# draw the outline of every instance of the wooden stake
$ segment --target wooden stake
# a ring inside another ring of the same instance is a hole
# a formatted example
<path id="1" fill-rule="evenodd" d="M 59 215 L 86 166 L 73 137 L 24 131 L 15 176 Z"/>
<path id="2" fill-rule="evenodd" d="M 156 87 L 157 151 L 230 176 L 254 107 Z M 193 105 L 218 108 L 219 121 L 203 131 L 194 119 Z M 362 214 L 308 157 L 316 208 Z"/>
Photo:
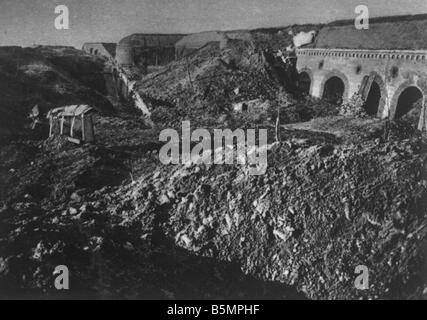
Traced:
<path id="1" fill-rule="evenodd" d="M 53 133 L 53 118 L 51 115 L 49 118 L 49 137 L 52 137 Z"/>
<path id="2" fill-rule="evenodd" d="M 84 114 L 82 114 L 81 119 L 82 135 L 82 141 L 85 141 L 85 127 L 84 118 Z"/>
<path id="3" fill-rule="evenodd" d="M 70 132 L 70 136 L 73 138 L 74 137 L 74 133 L 75 119 L 75 115 L 72 120 Z"/>
<path id="4" fill-rule="evenodd" d="M 65 116 L 62 116 L 61 120 L 60 129 L 60 134 L 63 135 L 64 130 L 64 126 Z"/>

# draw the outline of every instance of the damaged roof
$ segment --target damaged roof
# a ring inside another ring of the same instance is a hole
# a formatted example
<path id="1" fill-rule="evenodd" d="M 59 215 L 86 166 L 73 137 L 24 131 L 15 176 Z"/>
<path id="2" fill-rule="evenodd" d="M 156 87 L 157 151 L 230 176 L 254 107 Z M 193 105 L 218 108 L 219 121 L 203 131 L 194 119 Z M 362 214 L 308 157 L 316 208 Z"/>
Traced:
<path id="1" fill-rule="evenodd" d="M 174 47 L 176 42 L 177 42 L 186 35 L 184 34 L 133 34 L 126 37 L 121 40 L 118 45 L 120 47 L 124 46 L 137 47 Z"/>
<path id="2" fill-rule="evenodd" d="M 88 113 L 94 110 L 93 108 L 87 105 L 70 105 L 72 106 L 68 106 L 57 108 L 50 110 L 47 116 L 48 118 L 51 116 L 61 116 L 59 117 L 65 116 L 69 117 L 80 116 L 84 114 Z"/>

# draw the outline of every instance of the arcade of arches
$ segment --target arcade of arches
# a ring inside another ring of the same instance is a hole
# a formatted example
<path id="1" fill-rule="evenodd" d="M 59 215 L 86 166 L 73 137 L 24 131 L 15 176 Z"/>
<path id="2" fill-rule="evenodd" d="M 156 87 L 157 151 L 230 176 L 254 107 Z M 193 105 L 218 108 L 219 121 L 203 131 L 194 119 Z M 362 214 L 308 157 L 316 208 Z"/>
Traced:
<path id="1" fill-rule="evenodd" d="M 419 113 L 421 110 L 424 96 L 420 89 L 414 86 L 408 86 L 399 96 L 396 106 L 394 117 L 396 119 L 400 118 L 415 108 Z M 345 90 L 345 85 L 342 79 L 338 76 L 334 76 L 325 81 L 323 92 L 323 99 L 335 104 L 341 104 L 343 101 L 343 97 Z M 382 98 L 382 93 L 380 85 L 375 79 L 371 85 L 365 101 L 365 105 L 364 107 L 367 114 L 371 116 L 379 116 L 379 108 Z M 310 75 L 305 70 L 299 74 L 298 88 L 301 94 L 304 95 L 310 95 L 312 83 Z"/>

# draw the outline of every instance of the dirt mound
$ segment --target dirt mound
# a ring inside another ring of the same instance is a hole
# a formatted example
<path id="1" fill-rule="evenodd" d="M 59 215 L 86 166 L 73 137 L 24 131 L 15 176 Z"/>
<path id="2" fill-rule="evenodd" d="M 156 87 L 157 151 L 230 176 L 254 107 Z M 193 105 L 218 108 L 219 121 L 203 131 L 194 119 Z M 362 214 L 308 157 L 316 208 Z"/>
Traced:
<path id="1" fill-rule="evenodd" d="M 162 70 L 146 77 L 138 83 L 138 90 L 153 111 L 153 122 L 177 122 L 184 117 L 200 123 L 200 114 L 207 118 L 216 117 L 222 114 L 230 112 L 232 103 L 257 98 L 264 100 L 275 99 L 280 84 L 266 71 L 266 61 L 263 53 L 252 42 L 236 40 L 229 40 L 228 49 L 221 50 L 217 44 L 209 44 L 188 57 L 170 64 Z"/>

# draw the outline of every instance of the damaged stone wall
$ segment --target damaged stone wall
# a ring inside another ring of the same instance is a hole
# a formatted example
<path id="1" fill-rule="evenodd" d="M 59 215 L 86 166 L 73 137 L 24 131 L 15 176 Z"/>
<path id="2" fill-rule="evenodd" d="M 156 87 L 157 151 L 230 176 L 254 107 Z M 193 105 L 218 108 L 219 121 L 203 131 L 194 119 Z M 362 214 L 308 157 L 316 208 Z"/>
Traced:
<path id="1" fill-rule="evenodd" d="M 116 51 L 116 60 L 119 65 L 125 66 L 134 65 L 140 67 L 143 73 L 147 73 L 147 67 L 151 65 L 164 65 L 175 60 L 175 44 L 186 35 L 180 34 L 133 34 L 123 39 L 118 43 Z"/>
<path id="2" fill-rule="evenodd" d="M 298 60 L 297 67 L 299 72 L 307 72 L 311 78 L 311 86 L 310 91 L 312 96 L 320 98 L 324 95 L 325 85 L 330 78 L 340 78 L 344 86 L 343 101 L 347 102 L 355 93 L 359 93 L 365 84 L 367 76 L 371 82 L 375 80 L 380 87 L 382 103 L 378 106 L 377 114 L 378 118 L 395 118 L 400 96 L 408 88 L 414 87 L 420 91 L 423 97 L 423 109 L 426 104 L 425 100 L 427 96 L 427 51 L 421 50 L 414 51 L 404 50 L 362 50 L 340 49 L 297 49 Z M 419 129 L 425 129 L 425 119 L 420 117 Z"/>

